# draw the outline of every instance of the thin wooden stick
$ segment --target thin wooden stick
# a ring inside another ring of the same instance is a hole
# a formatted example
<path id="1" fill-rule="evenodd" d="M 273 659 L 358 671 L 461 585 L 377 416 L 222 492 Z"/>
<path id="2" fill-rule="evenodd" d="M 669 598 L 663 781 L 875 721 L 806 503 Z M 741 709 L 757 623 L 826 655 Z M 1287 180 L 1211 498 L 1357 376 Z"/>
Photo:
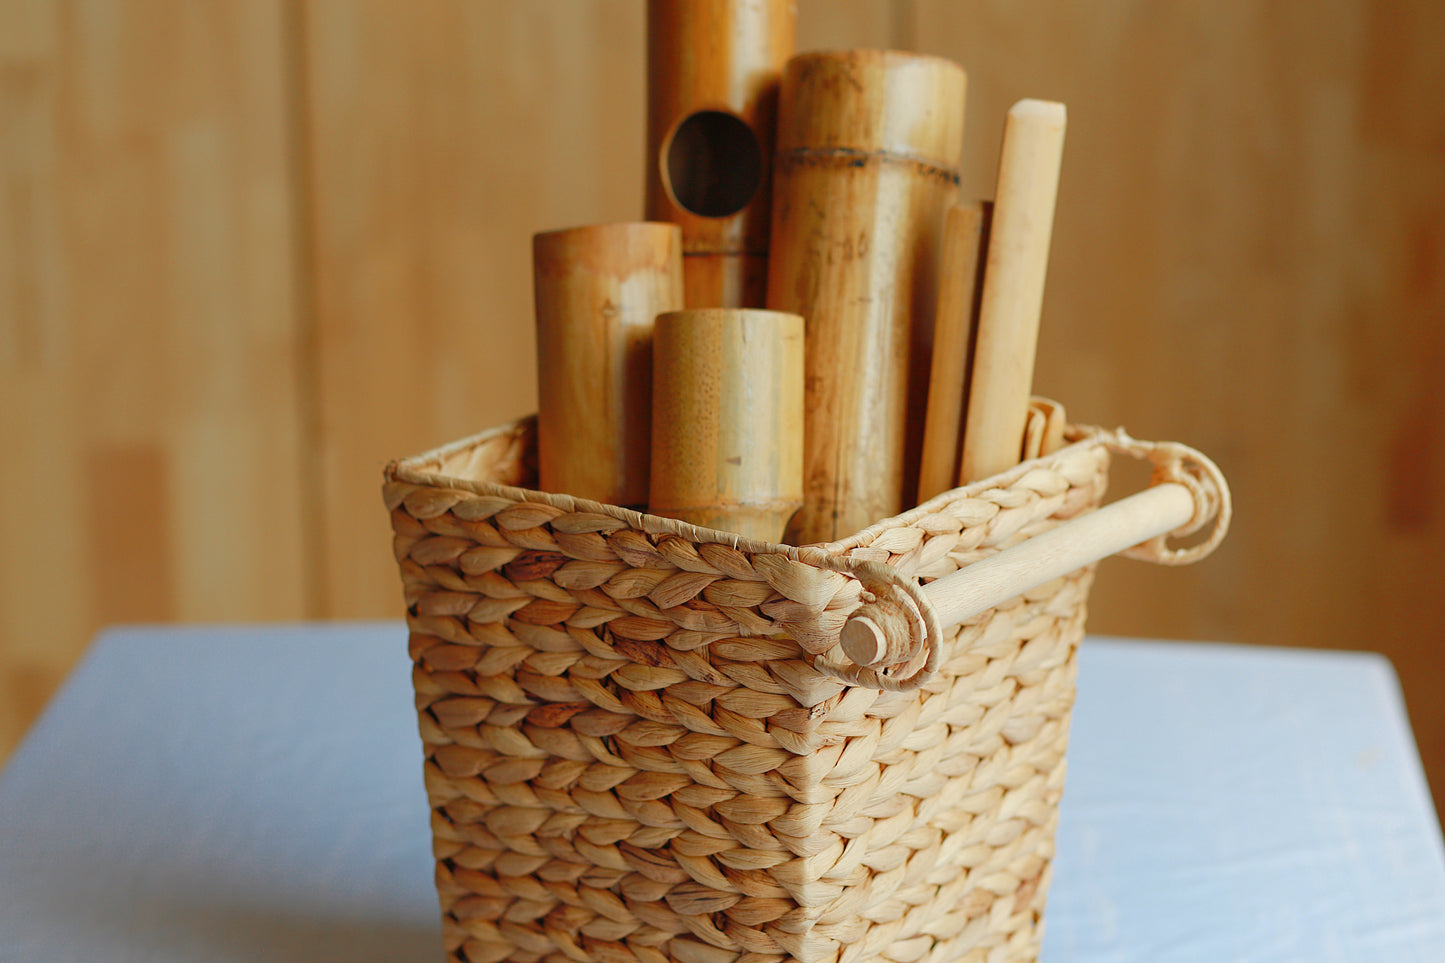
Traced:
<path id="1" fill-rule="evenodd" d="M 979 295 L 991 202 L 979 201 L 952 207 L 946 212 L 941 250 L 941 273 L 935 323 L 917 502 L 921 503 L 954 486 L 961 455 L 963 421 Z"/>
<path id="2" fill-rule="evenodd" d="M 961 484 L 992 475 L 1018 463 L 1029 399 L 1066 122 L 1065 106 L 1054 102 L 1022 100 L 1010 108 L 1005 129 L 983 287 L 959 478 Z"/>

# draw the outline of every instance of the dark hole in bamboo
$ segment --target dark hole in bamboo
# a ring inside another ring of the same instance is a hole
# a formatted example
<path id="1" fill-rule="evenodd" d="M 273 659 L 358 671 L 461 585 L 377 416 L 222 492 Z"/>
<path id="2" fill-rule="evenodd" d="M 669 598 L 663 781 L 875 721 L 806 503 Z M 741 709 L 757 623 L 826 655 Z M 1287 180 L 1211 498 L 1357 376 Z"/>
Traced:
<path id="1" fill-rule="evenodd" d="M 676 202 L 690 213 L 706 217 L 726 217 L 737 213 L 747 206 L 759 189 L 762 177 L 762 151 L 754 131 L 734 114 L 715 110 L 703 110 L 690 115 L 679 124 L 667 147 L 666 160 L 669 187 Z"/>

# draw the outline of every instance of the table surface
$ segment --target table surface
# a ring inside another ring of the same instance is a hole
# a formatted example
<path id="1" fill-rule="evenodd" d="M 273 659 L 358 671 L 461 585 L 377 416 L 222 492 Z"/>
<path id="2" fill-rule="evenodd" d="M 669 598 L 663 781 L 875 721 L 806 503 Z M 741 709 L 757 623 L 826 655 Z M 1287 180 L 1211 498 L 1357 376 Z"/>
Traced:
<path id="1" fill-rule="evenodd" d="M 343 623 L 268 627 L 126 628 L 102 634 L 0 776 L 0 961 L 427 961 L 441 957 L 428 824 L 404 630 L 400 623 Z M 1049 961 L 1437 961 L 1445 959 L 1445 851 L 1392 668 L 1376 655 L 1089 638 L 1084 643 L 1043 959 Z"/>

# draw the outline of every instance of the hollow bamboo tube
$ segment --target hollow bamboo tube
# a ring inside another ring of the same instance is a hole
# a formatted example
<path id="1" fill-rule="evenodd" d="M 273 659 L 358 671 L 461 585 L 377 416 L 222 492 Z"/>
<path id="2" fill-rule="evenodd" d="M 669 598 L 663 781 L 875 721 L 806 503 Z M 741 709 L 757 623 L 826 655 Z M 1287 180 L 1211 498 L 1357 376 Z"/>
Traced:
<path id="1" fill-rule="evenodd" d="M 973 359 L 959 479 L 960 484 L 987 477 L 1018 463 L 1027 415 L 1066 121 L 1064 104 L 1024 99 L 1011 107 L 1006 120 Z"/>
<path id="2" fill-rule="evenodd" d="M 765 297 L 770 207 L 769 203 L 778 82 L 783 65 L 795 50 L 796 2 L 788 0 L 649 0 L 647 11 L 647 138 L 646 219 L 675 222 L 682 226 L 684 249 L 684 298 L 686 307 L 762 307 Z"/>
<path id="3" fill-rule="evenodd" d="M 979 201 L 950 208 L 945 217 L 941 250 L 941 274 L 936 312 L 923 443 L 919 473 L 918 500 L 919 504 L 955 486 L 961 453 L 963 419 L 978 300 L 991 202 Z"/>
<path id="4" fill-rule="evenodd" d="M 938 58 L 888 51 L 847 51 L 800 54 L 785 67 L 780 94 L 768 284 L 768 308 L 802 314 L 807 326 L 805 505 L 794 522 L 799 542 L 832 541 L 898 512 L 915 492 L 923 423 L 907 413 L 924 409 L 936 293 L 938 248 L 943 213 L 956 199 L 966 76 L 957 64 Z"/>
<path id="5" fill-rule="evenodd" d="M 648 495 L 653 321 L 657 313 L 678 309 L 682 303 L 682 255 L 680 230 L 676 225 L 638 222 L 588 226 L 536 234 L 533 243 L 539 393 L 538 430 L 539 483 L 542 489 L 629 507 L 645 507 Z"/>
<path id="6" fill-rule="evenodd" d="M 786 523 L 802 503 L 803 385 L 804 327 L 800 316 L 780 312 L 740 309 L 693 309 L 658 316 L 654 336 L 654 391 L 650 512 L 770 542 L 781 541 Z"/>
<path id="7" fill-rule="evenodd" d="M 1029 590 L 1160 535 L 1182 528 L 1194 516 L 1195 504 L 1189 489 L 1178 483 L 1164 482 L 1051 529 L 930 583 L 924 590 L 945 630 Z M 841 642 L 846 655 L 860 665 L 874 665 L 899 659 L 909 640 L 891 637 L 866 613 L 852 616 L 842 629 Z"/>

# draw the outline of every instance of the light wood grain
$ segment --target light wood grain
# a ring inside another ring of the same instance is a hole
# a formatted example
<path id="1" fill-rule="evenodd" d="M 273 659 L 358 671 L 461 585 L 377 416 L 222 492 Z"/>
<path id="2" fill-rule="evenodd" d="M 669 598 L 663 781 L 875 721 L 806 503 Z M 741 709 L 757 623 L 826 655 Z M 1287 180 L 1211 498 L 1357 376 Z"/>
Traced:
<path id="1" fill-rule="evenodd" d="M 308 615 L 306 551 L 311 544 L 302 505 L 301 329 L 296 294 L 283 9 L 280 3 L 29 3 L 0 4 L 0 443 L 8 454 L 0 486 L 0 757 L 9 749 L 99 627 L 117 621 L 297 619 Z"/>
<path id="2" fill-rule="evenodd" d="M 308 140 L 316 311 L 321 480 L 327 613 L 400 614 L 401 594 L 390 558 L 376 558 L 376 548 L 390 543 L 385 512 L 378 512 L 376 486 L 387 461 L 534 411 L 537 401 L 530 249 L 532 234 L 579 225 L 635 220 L 642 209 L 642 146 L 644 142 L 643 6 L 601 0 L 548 3 L 436 3 L 400 8 L 391 3 L 320 0 L 305 7 Z"/>
<path id="3" fill-rule="evenodd" d="M 916 490 L 922 423 L 908 414 L 921 409 L 926 398 L 942 217 L 954 200 L 963 120 L 964 72 L 950 61 L 886 51 L 846 51 L 799 55 L 786 67 L 780 97 L 767 306 L 804 316 L 808 326 L 805 506 L 795 519 L 797 540 L 809 542 L 838 539 L 899 511 Z"/>
<path id="4" fill-rule="evenodd" d="M 1127 562 L 1105 563 L 1091 595 L 1090 629 L 1102 633 L 1381 650 L 1399 667 L 1411 716 L 1438 799 L 1445 786 L 1445 705 L 1435 696 L 1444 678 L 1445 624 L 1423 603 L 1445 578 L 1445 401 L 1434 374 L 1445 368 L 1445 230 L 1445 108 L 1438 94 L 1438 65 L 1445 56 L 1445 7 L 1422 1 L 1251 4 L 1052 1 L 1024 6 L 922 0 L 914 6 L 912 36 L 921 50 L 957 59 L 969 69 L 971 98 L 962 191 L 987 192 L 999 151 L 984 133 L 998 130 L 1009 103 L 1030 94 L 1068 103 L 1071 121 L 1034 389 L 1066 403 L 1073 419 L 1187 442 L 1214 456 L 1231 480 L 1240 515 L 1217 555 L 1188 569 L 1160 570 Z"/>
<path id="5" fill-rule="evenodd" d="M 656 324 L 651 495 L 650 512 L 764 541 L 780 542 L 787 522 L 803 503 L 804 321 L 799 315 L 764 310 L 696 309 L 659 315 Z"/>

